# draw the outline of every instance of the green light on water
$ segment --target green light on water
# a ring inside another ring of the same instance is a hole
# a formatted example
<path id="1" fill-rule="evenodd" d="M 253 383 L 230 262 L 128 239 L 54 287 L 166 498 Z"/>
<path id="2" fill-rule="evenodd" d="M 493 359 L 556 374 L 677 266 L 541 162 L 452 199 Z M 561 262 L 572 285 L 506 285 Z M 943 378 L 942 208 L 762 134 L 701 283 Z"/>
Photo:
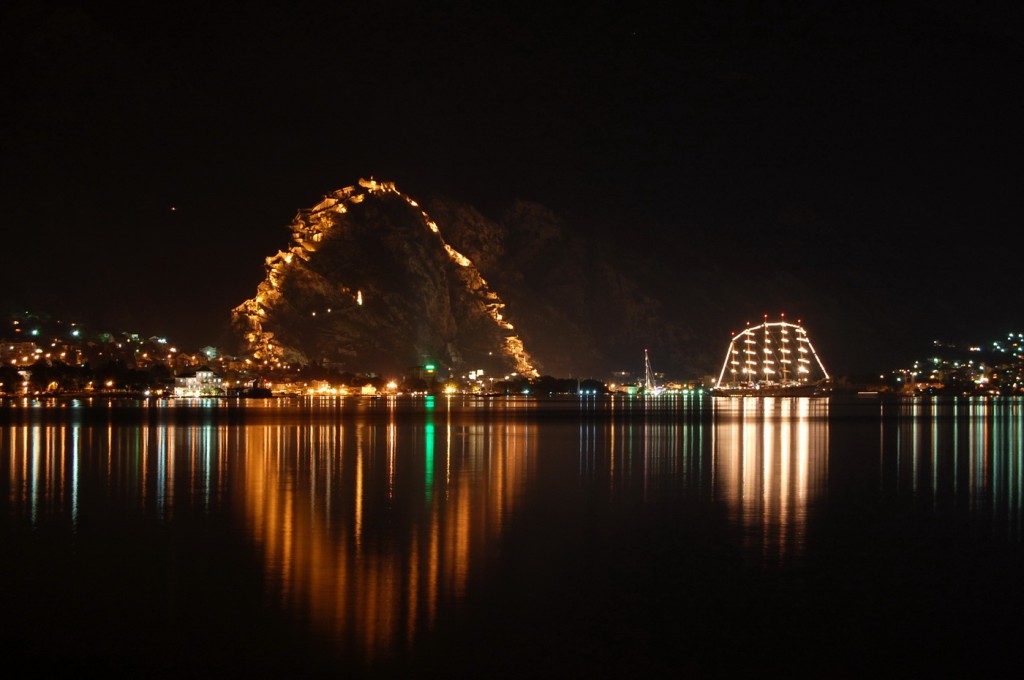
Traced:
<path id="1" fill-rule="evenodd" d="M 425 498 L 428 503 L 432 500 L 433 480 L 434 456 L 434 425 L 432 420 L 428 420 L 425 427 Z"/>

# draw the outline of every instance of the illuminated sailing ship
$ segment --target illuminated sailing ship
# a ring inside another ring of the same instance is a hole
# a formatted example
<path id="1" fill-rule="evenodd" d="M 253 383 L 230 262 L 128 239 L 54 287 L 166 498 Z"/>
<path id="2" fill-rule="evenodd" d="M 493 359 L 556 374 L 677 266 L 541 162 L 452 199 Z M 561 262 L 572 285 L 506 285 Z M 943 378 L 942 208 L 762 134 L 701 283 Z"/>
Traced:
<path id="1" fill-rule="evenodd" d="M 801 325 L 783 321 L 768 322 L 767 317 L 762 324 L 747 328 L 732 338 L 720 374 L 713 388 L 713 393 L 725 395 L 803 396 L 827 394 L 831 388 L 831 380 L 806 331 Z"/>

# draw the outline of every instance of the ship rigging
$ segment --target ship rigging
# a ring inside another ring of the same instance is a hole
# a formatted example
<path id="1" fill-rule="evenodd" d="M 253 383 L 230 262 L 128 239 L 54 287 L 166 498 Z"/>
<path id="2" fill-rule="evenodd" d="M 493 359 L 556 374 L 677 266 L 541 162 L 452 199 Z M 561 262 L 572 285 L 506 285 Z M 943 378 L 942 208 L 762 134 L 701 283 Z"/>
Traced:
<path id="1" fill-rule="evenodd" d="M 713 390 L 720 394 L 759 394 L 763 395 L 816 394 L 828 391 L 831 380 L 804 327 L 783 320 L 770 322 L 766 318 L 762 324 L 747 328 L 732 338 L 720 373 Z"/>
<path id="2" fill-rule="evenodd" d="M 657 385 L 656 378 L 651 366 L 648 350 L 645 348 L 644 353 L 645 375 L 643 387 L 643 393 L 647 395 L 655 395 L 660 394 L 664 388 Z"/>

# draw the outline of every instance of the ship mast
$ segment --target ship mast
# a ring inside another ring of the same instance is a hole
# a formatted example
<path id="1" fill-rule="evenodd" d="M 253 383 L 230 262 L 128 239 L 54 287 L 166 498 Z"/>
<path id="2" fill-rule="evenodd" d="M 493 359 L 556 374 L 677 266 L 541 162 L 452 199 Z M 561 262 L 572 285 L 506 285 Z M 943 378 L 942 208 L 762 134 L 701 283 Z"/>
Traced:
<path id="1" fill-rule="evenodd" d="M 644 352 L 645 356 L 645 377 L 644 388 L 646 393 L 652 393 L 655 389 L 655 381 L 649 358 L 648 350 L 645 348 Z"/>
<path id="2" fill-rule="evenodd" d="M 758 353 L 752 348 L 757 345 L 753 335 L 753 331 L 749 328 L 744 331 L 744 343 L 745 347 L 744 352 L 746 356 L 744 373 L 746 373 L 746 378 L 745 382 L 752 385 L 758 381 L 757 375 L 758 373 L 756 354 Z"/>
<path id="3" fill-rule="evenodd" d="M 791 360 L 789 358 L 790 350 L 788 347 L 789 338 L 788 337 L 788 325 L 784 322 L 780 324 L 780 339 L 781 345 L 780 350 L 780 360 L 782 371 L 782 384 L 789 384 Z"/>

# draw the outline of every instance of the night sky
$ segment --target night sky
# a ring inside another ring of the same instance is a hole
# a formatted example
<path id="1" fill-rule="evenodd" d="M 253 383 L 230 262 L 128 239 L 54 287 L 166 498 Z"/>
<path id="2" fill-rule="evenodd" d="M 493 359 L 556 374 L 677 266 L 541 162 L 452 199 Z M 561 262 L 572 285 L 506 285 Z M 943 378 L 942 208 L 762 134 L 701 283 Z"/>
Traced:
<path id="1" fill-rule="evenodd" d="M 297 211 L 364 176 L 387 180 L 418 200 L 441 195 L 476 205 L 486 214 L 519 198 L 541 202 L 596 239 L 625 228 L 639 240 L 663 235 L 682 249 L 706 233 L 730 233 L 731 252 L 702 254 L 744 263 L 773 258 L 773 249 L 793 246 L 759 237 L 768 224 L 790 223 L 786 238 L 808 235 L 801 248 L 813 262 L 823 239 L 854 239 L 885 264 L 884 276 L 865 257 L 863 282 L 884 281 L 885 290 L 872 292 L 879 319 L 898 314 L 913 331 L 877 363 L 883 368 L 929 338 L 991 340 L 1024 329 L 1019 269 L 1024 156 L 1021 11 L 1011 2 L 677 2 L 509 3 L 502 9 L 471 2 L 291 2 L 268 8 L 249 2 L 150 2 L 128 12 L 122 2 L 8 2 L 0 9 L 0 122 L 0 216 L 4 232 L 0 301 L 124 330 L 171 336 L 184 345 L 208 343 L 235 305 L 252 295 L 263 274 L 263 258 L 287 245 L 288 225 Z M 840 370 L 856 370 L 875 358 L 833 357 Z M 823 258 L 815 269 L 825 290 L 832 263 Z M 665 267 L 678 266 L 679 252 L 665 252 Z M 850 346 L 860 333 L 873 333 L 862 325 L 849 329 Z"/>

